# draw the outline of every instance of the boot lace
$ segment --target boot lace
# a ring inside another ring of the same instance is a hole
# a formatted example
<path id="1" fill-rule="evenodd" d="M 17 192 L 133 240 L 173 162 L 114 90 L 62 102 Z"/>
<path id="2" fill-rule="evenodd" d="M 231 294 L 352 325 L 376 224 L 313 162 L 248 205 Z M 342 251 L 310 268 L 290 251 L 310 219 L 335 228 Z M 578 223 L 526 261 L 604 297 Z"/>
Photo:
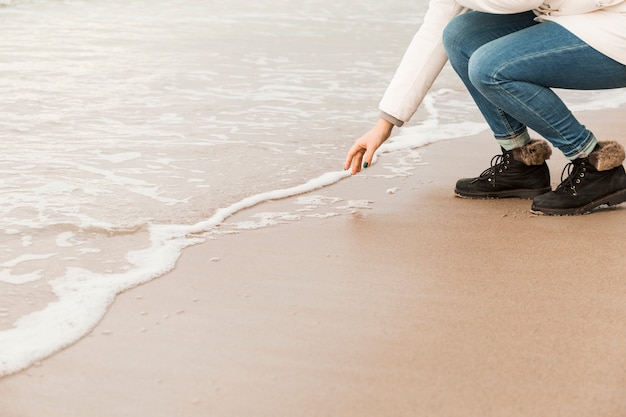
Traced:
<path id="1" fill-rule="evenodd" d="M 486 180 L 490 182 L 495 181 L 496 175 L 500 173 L 509 168 L 508 167 L 510 156 L 509 152 L 504 154 L 498 154 L 493 157 L 490 162 L 490 167 L 485 170 L 476 178 L 471 182 L 475 182 L 481 180 Z"/>
<path id="2" fill-rule="evenodd" d="M 569 163 L 565 166 L 561 174 L 561 183 L 557 187 L 555 191 L 558 192 L 566 192 L 573 196 L 577 196 L 577 187 L 582 181 L 586 174 L 588 162 L 584 159 L 581 158 L 580 160 L 576 160 Z M 568 176 L 564 178 L 566 174 Z"/>

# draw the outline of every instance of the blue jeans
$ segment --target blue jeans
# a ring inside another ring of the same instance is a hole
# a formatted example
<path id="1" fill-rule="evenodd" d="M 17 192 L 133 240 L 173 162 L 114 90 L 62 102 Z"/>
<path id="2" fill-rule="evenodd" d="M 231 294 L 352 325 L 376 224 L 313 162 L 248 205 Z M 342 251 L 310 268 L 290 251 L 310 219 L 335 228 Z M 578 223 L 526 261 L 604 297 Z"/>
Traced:
<path id="1" fill-rule="evenodd" d="M 602 54 L 588 45 L 561 26 L 552 22 L 536 22 L 532 12 L 508 15 L 497 15 L 472 11 L 457 17 L 451 21 L 444 31 L 443 40 L 451 65 L 461 78 L 503 149 L 509 150 L 523 146 L 530 141 L 527 126 L 537 132 L 570 159 L 587 156 L 595 148 L 597 141 L 593 134 L 575 118 L 563 102 L 551 89 L 599 90 L 626 87 L 626 66 Z"/>

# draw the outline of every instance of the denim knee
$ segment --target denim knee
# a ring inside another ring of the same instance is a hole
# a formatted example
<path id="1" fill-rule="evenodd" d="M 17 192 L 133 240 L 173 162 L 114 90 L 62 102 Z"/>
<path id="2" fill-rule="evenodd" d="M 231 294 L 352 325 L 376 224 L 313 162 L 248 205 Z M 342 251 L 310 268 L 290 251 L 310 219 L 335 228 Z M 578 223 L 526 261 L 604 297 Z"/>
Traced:
<path id="1" fill-rule="evenodd" d="M 484 94 L 486 88 L 497 83 L 497 75 L 503 66 L 503 63 L 499 60 L 497 52 L 490 49 L 489 45 L 485 45 L 474 52 L 471 56 L 468 62 L 468 77 L 473 86 L 479 91 Z"/>

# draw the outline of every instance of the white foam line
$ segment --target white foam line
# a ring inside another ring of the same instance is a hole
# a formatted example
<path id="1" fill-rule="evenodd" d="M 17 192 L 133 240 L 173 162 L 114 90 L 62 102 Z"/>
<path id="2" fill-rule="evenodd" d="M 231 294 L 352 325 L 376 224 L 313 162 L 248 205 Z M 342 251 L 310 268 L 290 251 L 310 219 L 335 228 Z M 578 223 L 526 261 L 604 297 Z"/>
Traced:
<path id="1" fill-rule="evenodd" d="M 227 218 L 244 209 L 249 208 L 265 201 L 285 198 L 308 192 L 333 184 L 350 175 L 350 171 L 336 171 L 326 173 L 303 184 L 289 188 L 270 191 L 254 195 L 246 198 L 225 208 L 218 209 L 212 217 L 205 221 L 197 223 L 189 228 L 188 233 L 200 233 L 206 231 L 215 227 L 222 223 Z"/>
<path id="2" fill-rule="evenodd" d="M 0 270 L 0 281 L 10 284 L 18 285 L 40 280 L 43 270 L 38 270 L 30 273 L 18 275 L 12 275 L 9 269 Z M 0 377 L 2 374 L 0 371 Z"/>
<path id="3" fill-rule="evenodd" d="M 297 186 L 256 194 L 217 211 L 211 218 L 191 226 L 171 225 L 150 225 L 151 247 L 129 253 L 127 260 L 136 266 L 133 270 L 118 274 L 99 274 L 79 268 L 68 268 L 65 275 L 49 283 L 60 300 L 51 303 L 42 310 L 30 314 L 19 319 L 14 328 L 0 332 L 0 376 L 19 371 L 75 342 L 92 330 L 103 316 L 117 294 L 127 289 L 151 280 L 171 270 L 185 247 L 202 242 L 202 239 L 187 237 L 192 233 L 202 233 L 218 226 L 227 218 L 240 211 L 266 201 L 285 198 L 309 192 L 333 184 L 351 175 L 349 170 L 328 172 Z M 381 153 L 414 148 L 437 141 L 466 136 L 469 131 L 484 130 L 484 125 L 461 123 L 448 128 L 438 127 L 437 120 L 428 120 L 421 126 L 407 130 L 381 149 Z M 76 321 L 76 311 L 90 311 L 90 317 Z M 357 205 L 361 208 L 367 208 L 368 203 L 350 201 L 349 206 Z"/>
<path id="4" fill-rule="evenodd" d="M 117 274 L 100 274 L 80 268 L 67 268 L 65 275 L 49 282 L 59 300 L 50 303 L 43 309 L 22 317 L 15 322 L 13 328 L 0 332 L 0 377 L 25 369 L 32 364 L 53 354 L 61 349 L 74 343 L 94 328 L 104 315 L 108 307 L 114 300 L 116 295 L 128 289 L 151 280 L 168 272 L 173 268 L 183 248 L 202 241 L 201 239 L 189 239 L 182 237 L 172 239 L 170 235 L 157 229 L 151 235 L 153 245 L 148 248 L 132 252 L 128 255 L 128 260 L 137 266 L 134 270 Z M 27 282 L 37 277 L 33 276 L 3 277 L 16 281 Z M 79 319 L 75 318 L 78 311 L 84 315 Z"/>
<path id="5" fill-rule="evenodd" d="M 37 255 L 33 254 L 27 254 L 21 255 L 14 259 L 0 264 L 0 267 L 13 267 L 24 262 L 36 260 L 45 260 L 57 255 L 56 253 L 51 253 L 49 254 L 41 254 Z"/>
<path id="6" fill-rule="evenodd" d="M 396 136 L 380 147 L 372 162 L 376 162 L 378 155 L 402 150 L 418 148 L 435 142 L 463 137 L 479 133 L 487 129 L 486 123 L 465 122 L 442 126 L 438 123 L 436 110 L 430 98 L 428 102 L 429 112 L 436 117 L 424 121 L 421 125 L 405 129 L 401 134 Z M 335 171 L 326 173 L 303 184 L 289 188 L 270 191 L 248 197 L 227 207 L 218 209 L 212 217 L 189 227 L 188 233 L 201 233 L 216 227 L 229 217 L 242 210 L 272 199 L 280 199 L 302 194 L 333 184 L 350 175 L 350 171 Z"/>

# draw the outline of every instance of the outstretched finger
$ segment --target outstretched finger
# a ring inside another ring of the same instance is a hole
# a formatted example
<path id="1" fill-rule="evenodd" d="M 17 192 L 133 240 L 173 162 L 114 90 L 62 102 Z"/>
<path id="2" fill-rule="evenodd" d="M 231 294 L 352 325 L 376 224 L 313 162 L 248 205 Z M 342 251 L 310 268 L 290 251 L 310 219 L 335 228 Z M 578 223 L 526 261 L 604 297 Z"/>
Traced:
<path id="1" fill-rule="evenodd" d="M 352 173 L 355 174 L 360 170 L 360 166 L 362 159 L 365 150 L 356 145 L 351 148 L 348 154 L 345 162 L 344 169 L 349 169 L 352 165 Z"/>
<path id="2" fill-rule="evenodd" d="M 352 161 L 352 175 L 356 174 L 361 171 L 361 166 L 363 158 L 364 152 L 362 151 L 357 153 L 354 157 Z"/>

